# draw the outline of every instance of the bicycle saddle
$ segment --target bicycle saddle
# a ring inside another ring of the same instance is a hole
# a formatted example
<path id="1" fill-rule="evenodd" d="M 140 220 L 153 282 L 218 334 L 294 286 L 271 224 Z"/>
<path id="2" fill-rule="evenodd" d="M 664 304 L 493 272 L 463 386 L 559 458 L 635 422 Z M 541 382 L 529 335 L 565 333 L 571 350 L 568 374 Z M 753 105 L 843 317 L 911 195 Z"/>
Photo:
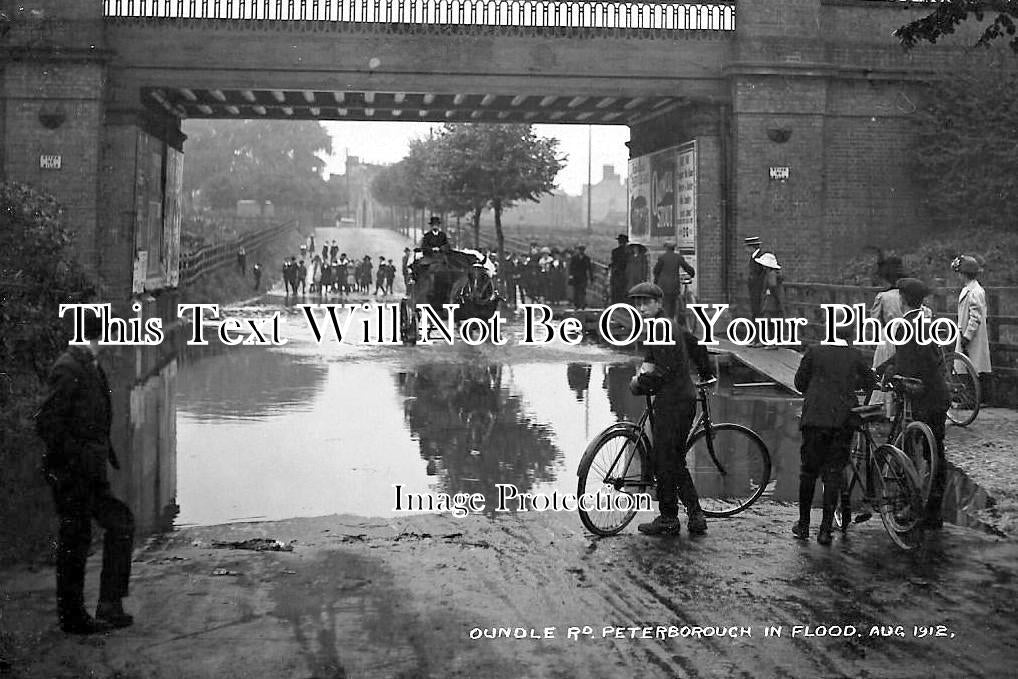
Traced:
<path id="1" fill-rule="evenodd" d="M 852 415 L 859 418 L 862 423 L 878 421 L 885 419 L 884 406 L 882 403 L 858 406 L 851 409 Z"/>

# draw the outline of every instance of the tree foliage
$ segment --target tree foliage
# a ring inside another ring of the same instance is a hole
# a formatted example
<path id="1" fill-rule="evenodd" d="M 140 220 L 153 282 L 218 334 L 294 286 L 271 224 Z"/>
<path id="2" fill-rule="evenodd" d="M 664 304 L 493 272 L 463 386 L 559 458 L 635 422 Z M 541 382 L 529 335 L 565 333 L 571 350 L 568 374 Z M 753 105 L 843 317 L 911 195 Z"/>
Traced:
<path id="1" fill-rule="evenodd" d="M 280 207 L 324 210 L 346 201 L 322 177 L 326 162 L 318 155 L 332 153 L 332 138 L 320 123 L 313 121 L 267 121 L 263 120 L 221 121 L 194 120 L 186 123 L 185 131 L 188 137 L 185 147 L 184 194 L 195 198 L 197 203 L 213 208 L 233 209 L 237 201 L 243 199 L 267 200 Z"/>
<path id="2" fill-rule="evenodd" d="M 913 155 L 918 179 L 923 187 L 930 212 L 938 220 L 961 227 L 1010 228 L 1018 221 L 1018 74 L 1001 64 L 995 64 L 979 59 L 958 67 L 947 77 L 929 86 L 916 118 L 916 135 Z"/>
<path id="3" fill-rule="evenodd" d="M 925 0 L 935 8 L 930 14 L 902 26 L 893 33 L 906 49 L 911 49 L 922 41 L 934 43 L 945 36 L 953 34 L 958 26 L 971 19 L 982 22 L 986 16 L 993 16 L 993 20 L 983 31 L 975 44 L 982 46 L 987 45 L 1004 36 L 1011 36 L 1009 43 L 1012 50 L 1018 53 L 1018 35 L 1016 35 L 1016 22 L 1018 22 L 1018 0 Z"/>
<path id="4" fill-rule="evenodd" d="M 57 315 L 58 304 L 81 301 L 95 293 L 74 254 L 71 235 L 62 223 L 61 210 L 55 199 L 24 184 L 9 182 L 0 184 L 0 319 L 0 366 L 10 367 L 17 371 L 34 372 L 41 377 L 58 352 L 64 339 L 63 326 Z"/>

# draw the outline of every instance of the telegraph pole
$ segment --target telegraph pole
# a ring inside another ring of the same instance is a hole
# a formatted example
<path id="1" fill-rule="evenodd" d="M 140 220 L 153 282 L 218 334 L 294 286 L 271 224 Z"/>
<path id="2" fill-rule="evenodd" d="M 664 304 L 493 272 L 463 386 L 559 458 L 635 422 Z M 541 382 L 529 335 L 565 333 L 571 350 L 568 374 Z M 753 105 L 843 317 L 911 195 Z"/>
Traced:
<path id="1" fill-rule="evenodd" d="M 591 214 L 592 192 L 592 126 L 588 124 L 588 159 L 587 186 L 588 190 L 587 201 L 587 220 L 586 229 L 589 237 L 592 233 L 592 221 Z"/>

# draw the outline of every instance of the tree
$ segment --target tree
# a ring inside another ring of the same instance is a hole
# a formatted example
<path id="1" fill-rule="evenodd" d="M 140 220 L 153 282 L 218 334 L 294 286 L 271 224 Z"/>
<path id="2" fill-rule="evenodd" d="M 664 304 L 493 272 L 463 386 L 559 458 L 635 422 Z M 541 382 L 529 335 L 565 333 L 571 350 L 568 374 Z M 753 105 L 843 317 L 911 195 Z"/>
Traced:
<path id="1" fill-rule="evenodd" d="M 925 187 L 927 205 L 938 220 L 961 227 L 1011 228 L 1018 220 L 1018 74 L 1004 64 L 986 59 L 976 59 L 955 67 L 950 76 L 929 85 L 916 116 L 916 132 L 913 158 L 918 182 Z"/>
<path id="2" fill-rule="evenodd" d="M 499 262 L 504 262 L 504 236 L 501 220 L 503 210 L 521 201 L 538 201 L 542 195 L 551 193 L 555 188 L 555 178 L 563 166 L 566 157 L 557 155 L 557 139 L 539 138 L 528 124 L 479 124 L 458 123 L 445 125 L 438 137 L 442 169 L 441 173 L 446 183 L 449 204 L 476 209 L 476 205 L 489 205 L 493 211 Z"/>
<path id="3" fill-rule="evenodd" d="M 0 280 L 0 326 L 5 330 L 0 335 L 0 365 L 12 370 L 29 368 L 42 378 L 48 366 L 60 352 L 63 326 L 56 313 L 59 303 L 83 302 L 95 292 L 75 254 L 75 249 L 69 230 L 63 225 L 61 209 L 54 198 L 22 183 L 0 183 Z"/>
<path id="4" fill-rule="evenodd" d="M 1016 35 L 1016 21 L 1018 21 L 1018 0 L 926 0 L 936 7 L 930 14 L 902 26 L 893 33 L 906 49 L 911 49 L 920 41 L 935 43 L 942 37 L 952 34 L 959 25 L 971 18 L 981 22 L 987 14 L 995 14 L 993 21 L 986 27 L 976 43 L 982 47 L 1006 35 L 1012 36 L 1009 44 L 1013 51 L 1018 52 L 1018 35 Z"/>
<path id="5" fill-rule="evenodd" d="M 267 200 L 278 206 L 293 208 L 310 208 L 322 211 L 332 208 L 323 175 L 325 163 L 319 155 L 331 153 L 332 139 L 320 123 L 313 121 L 277 121 L 255 120 L 233 121 L 199 121 L 188 121 L 185 128 L 188 138 L 185 148 L 184 193 L 212 207 L 231 210 L 239 199 Z"/>

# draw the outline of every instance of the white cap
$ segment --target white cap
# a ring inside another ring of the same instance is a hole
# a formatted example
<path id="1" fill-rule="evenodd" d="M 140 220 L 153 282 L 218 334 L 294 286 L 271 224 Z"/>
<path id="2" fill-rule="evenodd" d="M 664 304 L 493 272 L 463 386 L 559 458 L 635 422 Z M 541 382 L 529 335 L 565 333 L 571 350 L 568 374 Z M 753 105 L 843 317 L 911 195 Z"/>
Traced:
<path id="1" fill-rule="evenodd" d="M 765 252 L 753 260 L 757 263 L 767 268 L 779 270 L 782 269 L 778 263 L 774 254 L 770 252 Z"/>

